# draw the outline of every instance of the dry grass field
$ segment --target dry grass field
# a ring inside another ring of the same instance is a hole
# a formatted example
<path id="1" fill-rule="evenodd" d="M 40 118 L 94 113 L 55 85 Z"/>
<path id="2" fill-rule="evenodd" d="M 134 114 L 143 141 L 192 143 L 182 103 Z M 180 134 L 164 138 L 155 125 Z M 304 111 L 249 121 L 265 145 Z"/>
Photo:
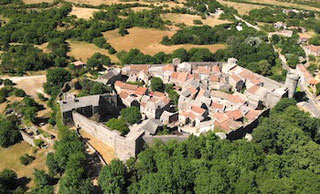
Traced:
<path id="1" fill-rule="evenodd" d="M 223 0 L 219 0 L 217 1 L 221 3 L 221 4 L 226 5 L 230 7 L 232 7 L 236 9 L 240 15 L 246 15 L 248 14 L 250 10 L 254 9 L 258 9 L 264 7 L 262 6 L 249 4 L 239 3 L 231 2 Z"/>
<path id="2" fill-rule="evenodd" d="M 15 77 L 7 77 L 11 80 L 16 84 L 15 87 L 23 89 L 26 93 L 27 94 L 35 98 L 37 97 L 37 93 L 44 93 L 43 85 L 46 81 L 46 75 L 39 75 L 37 76 L 33 76 Z"/>
<path id="3" fill-rule="evenodd" d="M 42 2 L 47 3 L 52 3 L 55 1 L 53 0 L 23 0 L 24 3 L 29 4 L 31 4 L 44 3 Z"/>
<path id="4" fill-rule="evenodd" d="M 214 52 L 219 49 L 225 48 L 225 45 L 221 44 L 207 45 L 189 45 L 187 44 L 183 45 L 179 45 L 167 46 L 160 44 L 162 37 L 166 35 L 170 37 L 176 32 L 172 31 L 164 31 L 152 29 L 144 29 L 134 27 L 136 28 L 129 29 L 129 34 L 123 37 L 118 33 L 118 30 L 109 31 L 104 33 L 104 37 L 107 38 L 108 42 L 118 51 L 124 50 L 125 51 L 129 51 L 134 48 L 140 49 L 143 53 L 153 55 L 159 52 L 171 53 L 173 51 L 179 48 L 183 48 L 188 49 L 196 47 L 199 48 L 207 48 L 211 51 Z"/>
<path id="5" fill-rule="evenodd" d="M 89 140 L 89 142 L 101 155 L 106 162 L 109 163 L 114 159 L 116 158 L 114 151 L 114 150 L 103 143 L 90 135 L 91 134 L 86 133 L 82 130 L 80 130 L 80 134 L 85 138 Z"/>
<path id="6" fill-rule="evenodd" d="M 247 0 L 253 2 L 269 4 L 276 5 L 292 7 L 303 9 L 309 10 L 320 11 L 320 9 L 318 8 L 313 7 L 306 5 L 302 5 L 293 3 L 283 2 L 275 0 Z"/>
<path id="7" fill-rule="evenodd" d="M 25 177 L 33 179 L 32 173 L 33 173 L 35 168 L 38 169 L 42 169 L 46 170 L 47 168 L 45 162 L 46 164 L 46 154 L 45 150 L 40 150 L 35 154 L 32 153 L 33 148 L 25 142 L 23 141 L 19 143 L 8 148 L 0 148 L 0 156 L 1 160 L 0 165 L 0 171 L 1 171 L 6 168 L 14 170 L 17 174 L 18 178 Z M 22 165 L 19 161 L 19 157 L 23 155 L 23 154 L 27 153 L 30 155 L 34 155 L 36 158 L 32 163 L 26 166 Z M 33 181 L 31 180 L 27 185 L 29 188 L 33 186 Z"/>
<path id="8" fill-rule="evenodd" d="M 83 19 L 90 19 L 92 17 L 93 13 L 99 11 L 99 9 L 85 8 L 77 7 L 73 6 L 71 13 L 68 15 L 76 15 L 78 19 L 82 18 Z"/>
<path id="9" fill-rule="evenodd" d="M 189 26 L 194 26 L 193 20 L 201 20 L 205 26 L 206 25 L 213 26 L 226 23 L 230 23 L 230 22 L 225 20 L 221 20 L 216 17 L 209 17 L 205 19 L 201 19 L 201 17 L 197 15 L 183 14 L 168 13 L 166 14 L 162 14 L 162 18 L 165 20 L 168 20 L 175 24 L 183 23 Z"/>
<path id="10" fill-rule="evenodd" d="M 99 48 L 93 44 L 88 43 L 84 42 L 76 41 L 68 41 L 70 46 L 70 50 L 68 53 L 68 55 L 73 57 L 78 60 L 80 60 L 86 62 L 88 58 L 90 58 L 93 54 L 98 52 L 99 53 L 106 55 L 110 57 L 113 63 L 115 63 L 119 61 L 117 57 L 108 53 L 108 50 Z"/>

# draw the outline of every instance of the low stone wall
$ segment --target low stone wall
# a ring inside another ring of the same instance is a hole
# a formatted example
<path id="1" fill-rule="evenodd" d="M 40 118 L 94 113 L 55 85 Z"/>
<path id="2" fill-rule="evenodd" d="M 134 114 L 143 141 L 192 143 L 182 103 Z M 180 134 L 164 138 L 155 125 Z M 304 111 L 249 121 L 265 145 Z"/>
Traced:
<path id="1" fill-rule="evenodd" d="M 121 160 L 126 160 L 133 156 L 136 156 L 142 149 L 141 143 L 143 133 L 137 133 L 133 134 L 129 133 L 126 137 L 121 136 L 119 132 L 114 130 L 109 129 L 108 127 L 101 123 L 96 122 L 89 119 L 76 112 L 72 112 L 73 116 L 74 123 L 76 127 L 80 127 L 84 131 L 108 146 L 114 149 L 117 157 Z"/>
<path id="2" fill-rule="evenodd" d="M 21 130 L 20 129 L 20 133 L 24 141 L 25 141 L 32 146 L 34 146 L 35 148 L 34 140 L 35 139 L 23 131 Z"/>

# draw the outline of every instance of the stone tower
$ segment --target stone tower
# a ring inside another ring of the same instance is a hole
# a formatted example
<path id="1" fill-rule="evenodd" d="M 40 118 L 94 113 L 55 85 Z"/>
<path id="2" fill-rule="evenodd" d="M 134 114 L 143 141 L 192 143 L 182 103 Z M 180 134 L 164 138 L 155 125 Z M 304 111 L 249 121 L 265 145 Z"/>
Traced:
<path id="1" fill-rule="evenodd" d="M 290 70 L 287 74 L 285 84 L 285 86 L 288 90 L 288 97 L 291 98 L 293 97 L 296 90 L 297 86 L 300 76 L 296 74 L 296 72 L 292 70 Z"/>

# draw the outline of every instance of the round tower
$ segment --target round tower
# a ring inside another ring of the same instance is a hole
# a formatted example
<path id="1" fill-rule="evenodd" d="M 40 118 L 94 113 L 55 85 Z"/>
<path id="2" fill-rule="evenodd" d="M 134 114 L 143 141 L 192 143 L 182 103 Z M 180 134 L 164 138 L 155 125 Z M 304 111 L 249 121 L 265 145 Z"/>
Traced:
<path id="1" fill-rule="evenodd" d="M 297 86 L 300 76 L 296 74 L 296 72 L 292 70 L 290 70 L 287 74 L 285 84 L 285 86 L 288 90 L 288 97 L 291 98 L 293 97 L 296 90 Z"/>

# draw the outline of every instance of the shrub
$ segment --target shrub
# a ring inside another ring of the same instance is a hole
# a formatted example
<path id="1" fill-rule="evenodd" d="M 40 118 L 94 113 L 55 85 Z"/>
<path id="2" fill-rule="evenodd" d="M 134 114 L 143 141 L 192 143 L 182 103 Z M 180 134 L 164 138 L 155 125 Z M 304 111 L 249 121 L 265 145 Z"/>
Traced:
<path id="1" fill-rule="evenodd" d="M 204 23 L 200 20 L 193 20 L 193 23 L 197 25 L 202 25 Z"/>
<path id="2" fill-rule="evenodd" d="M 25 166 L 29 164 L 36 159 L 35 158 L 35 157 L 28 154 L 23 154 L 25 155 L 20 156 L 19 161 L 20 159 L 21 164 L 25 165 Z"/>
<path id="3" fill-rule="evenodd" d="M 129 108 L 125 108 L 120 111 L 120 113 L 123 119 L 130 124 L 131 124 L 131 125 L 136 123 L 140 121 L 142 117 L 140 112 L 139 108 L 135 107 L 127 107 Z"/>
<path id="4" fill-rule="evenodd" d="M 117 119 L 113 118 L 109 120 L 106 124 L 106 126 L 107 126 L 112 129 L 115 130 L 119 131 L 122 134 L 120 135 L 125 135 L 130 131 L 124 119 Z"/>

